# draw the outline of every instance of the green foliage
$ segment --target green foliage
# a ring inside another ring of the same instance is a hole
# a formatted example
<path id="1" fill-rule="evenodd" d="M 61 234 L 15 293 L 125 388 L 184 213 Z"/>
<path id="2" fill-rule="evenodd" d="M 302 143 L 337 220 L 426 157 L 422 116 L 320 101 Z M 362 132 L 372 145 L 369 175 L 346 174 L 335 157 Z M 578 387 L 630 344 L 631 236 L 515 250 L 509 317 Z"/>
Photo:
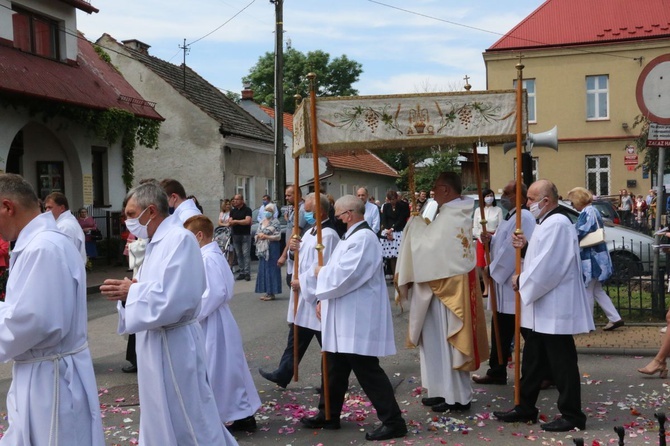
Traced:
<path id="1" fill-rule="evenodd" d="M 306 75 L 311 72 L 317 73 L 317 96 L 344 96 L 357 95 L 358 91 L 352 87 L 362 72 L 362 65 L 344 55 L 330 60 L 330 54 L 319 50 L 310 52 L 306 54 L 290 47 L 284 53 L 284 80 L 283 84 L 284 102 L 284 111 L 290 113 L 295 112 L 295 102 L 293 97 L 296 93 L 306 98 L 309 91 L 309 85 Z M 274 71 L 275 59 L 274 52 L 266 52 L 250 70 L 249 75 L 243 78 L 243 82 L 249 83 L 254 93 L 254 101 L 274 108 Z"/>
<path id="2" fill-rule="evenodd" d="M 105 52 L 103 48 L 97 45 L 93 44 L 93 47 L 96 53 L 99 55 L 100 59 L 109 64 L 111 64 L 111 59 L 108 53 Z"/>
<path id="3" fill-rule="evenodd" d="M 457 162 L 459 146 L 449 146 L 445 147 L 437 145 L 426 149 L 406 151 L 407 150 L 380 151 L 374 153 L 377 155 L 399 172 L 401 176 L 396 180 L 399 190 L 410 190 L 409 177 L 409 169 L 410 161 L 419 164 L 428 160 L 423 167 L 415 167 L 415 191 L 423 190 L 427 191 L 431 189 L 437 176 L 442 172 L 447 171 L 460 171 L 460 167 Z"/>
<path id="4" fill-rule="evenodd" d="M 131 188 L 134 172 L 134 150 L 137 143 L 149 148 L 157 149 L 160 126 L 160 121 L 139 117 L 125 110 L 114 108 L 103 110 L 94 110 L 68 104 L 21 97 L 0 95 L 0 106 L 17 108 L 26 107 L 31 117 L 41 117 L 44 123 L 57 117 L 63 118 L 81 125 L 97 137 L 106 141 L 111 145 L 120 140 L 122 149 L 123 167 L 123 182 L 127 189 Z"/>

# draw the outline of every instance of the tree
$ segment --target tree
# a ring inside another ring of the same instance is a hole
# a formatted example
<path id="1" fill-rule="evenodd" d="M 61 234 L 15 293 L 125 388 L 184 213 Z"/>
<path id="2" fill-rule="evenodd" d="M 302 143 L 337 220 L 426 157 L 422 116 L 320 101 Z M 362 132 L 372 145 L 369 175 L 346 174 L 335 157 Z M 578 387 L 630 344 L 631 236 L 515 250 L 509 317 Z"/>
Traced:
<path id="1" fill-rule="evenodd" d="M 357 95 L 358 91 L 351 86 L 358 81 L 363 70 L 361 64 L 350 59 L 345 55 L 330 60 L 330 55 L 323 51 L 317 50 L 305 54 L 293 48 L 284 51 L 284 111 L 292 114 L 295 110 L 294 94 L 299 94 L 304 97 L 308 96 L 309 88 L 307 73 L 314 72 L 317 76 L 317 96 L 344 96 Z M 275 57 L 274 52 L 266 52 L 250 70 L 249 74 L 242 79 L 245 84 L 249 84 L 254 93 L 254 101 L 274 108 L 274 73 Z"/>
<path id="2" fill-rule="evenodd" d="M 400 176 L 396 182 L 400 190 L 410 190 L 409 177 L 409 172 L 410 158 L 416 164 L 421 164 L 415 168 L 415 183 L 416 191 L 423 190 L 429 190 L 432 188 L 434 181 L 441 172 L 448 171 L 460 171 L 460 167 L 457 160 L 459 149 L 463 151 L 463 147 L 453 146 L 444 146 L 437 145 L 427 149 L 423 149 L 379 151 L 375 153 L 391 166 L 399 172 Z"/>

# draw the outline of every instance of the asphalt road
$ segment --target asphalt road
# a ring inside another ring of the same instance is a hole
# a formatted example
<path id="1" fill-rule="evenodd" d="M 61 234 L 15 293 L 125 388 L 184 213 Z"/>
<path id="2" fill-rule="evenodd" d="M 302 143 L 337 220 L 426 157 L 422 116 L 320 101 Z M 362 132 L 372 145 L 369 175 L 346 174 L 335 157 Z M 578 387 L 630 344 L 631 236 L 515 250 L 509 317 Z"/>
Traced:
<path id="1" fill-rule="evenodd" d="M 476 386 L 476 397 L 469 412 L 462 414 L 433 414 L 420 404 L 420 376 L 418 350 L 404 348 L 408 314 L 393 306 L 393 314 L 398 355 L 382 359 L 382 365 L 396 388 L 396 397 L 410 425 L 410 435 L 394 444 L 425 445 L 518 445 L 529 441 L 545 445 L 573 445 L 573 438 L 583 437 L 586 444 L 618 444 L 614 426 L 626 426 L 626 445 L 658 444 L 658 425 L 654 419 L 654 411 L 668 409 L 670 398 L 667 380 L 642 377 L 634 370 L 646 364 L 648 358 L 614 356 L 580 355 L 583 409 L 588 415 L 587 428 L 584 432 L 548 433 L 541 431 L 538 425 L 513 424 L 509 425 L 490 419 L 490 412 L 513 407 L 513 386 Z M 314 410 L 319 399 L 313 390 L 319 381 L 320 352 L 315 342 L 301 363 L 299 382 L 290 384 L 286 391 L 264 380 L 256 371 L 260 367 L 271 369 L 276 365 L 285 345 L 288 327 L 285 322 L 288 302 L 286 293 L 274 301 L 262 302 L 253 291 L 254 281 L 236 283 L 236 295 L 231 306 L 243 336 L 248 362 L 264 405 L 257 415 L 259 429 L 255 434 L 237 436 L 240 445 L 337 445 L 365 443 L 364 432 L 371 430 L 377 420 L 372 408 L 352 376 L 350 393 L 343 415 L 347 416 L 340 431 L 318 431 L 302 429 L 297 420 L 307 412 Z M 89 297 L 89 339 L 101 400 L 108 445 L 136 445 L 140 410 L 138 406 L 135 375 L 124 374 L 119 370 L 125 363 L 125 339 L 115 334 L 117 319 L 115 306 L 97 294 Z M 542 415 L 550 421 L 557 413 L 556 406 L 557 390 L 542 391 L 538 406 Z M 5 412 L 5 398 L 11 377 L 11 365 L 0 363 L 0 411 Z"/>

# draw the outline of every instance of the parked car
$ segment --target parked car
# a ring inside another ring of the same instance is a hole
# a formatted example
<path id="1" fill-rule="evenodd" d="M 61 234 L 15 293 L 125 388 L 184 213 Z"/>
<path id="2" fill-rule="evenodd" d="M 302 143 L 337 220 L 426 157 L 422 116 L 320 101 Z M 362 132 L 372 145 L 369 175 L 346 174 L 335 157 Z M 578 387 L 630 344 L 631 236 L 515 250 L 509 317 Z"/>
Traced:
<path id="1" fill-rule="evenodd" d="M 258 260 L 255 252 L 255 242 L 254 238 L 259 225 L 259 223 L 257 219 L 259 210 L 258 208 L 252 211 L 252 217 L 251 234 L 252 238 L 251 253 L 251 258 L 254 260 Z M 280 248 L 283 253 L 286 243 L 285 236 L 285 232 L 287 223 L 284 217 L 284 210 L 282 209 L 278 218 L 280 225 L 281 237 L 280 244 Z"/>
<path id="2" fill-rule="evenodd" d="M 655 242 L 653 238 L 614 223 L 619 220 L 618 214 L 611 202 L 604 200 L 596 200 L 593 205 L 604 215 L 605 231 L 609 252 L 612 260 L 614 272 L 611 281 L 625 282 L 629 279 L 651 271 L 653 262 L 653 246 Z M 571 222 L 576 223 L 579 213 L 566 201 L 561 201 L 560 205 L 568 209 Z M 432 220 L 435 216 L 436 206 L 432 207 L 428 213 L 428 206 L 424 206 L 425 210 L 422 213 L 422 217 Z M 469 195 L 475 202 L 475 211 L 478 211 L 478 196 Z M 662 256 L 660 265 L 664 265 L 664 256 Z M 503 208 L 504 216 L 508 213 Z"/>
<path id="3" fill-rule="evenodd" d="M 611 281 L 625 282 L 629 279 L 651 271 L 653 263 L 653 245 L 655 241 L 652 237 L 613 223 L 609 219 L 604 219 L 606 239 L 613 265 L 613 273 Z M 576 222 L 579 214 L 567 201 L 559 203 L 568 209 L 571 221 Z M 595 209 L 608 209 L 608 206 L 600 206 Z M 607 203 L 613 208 L 610 202 L 597 200 L 600 203 Z M 665 255 L 660 258 L 663 266 Z"/>

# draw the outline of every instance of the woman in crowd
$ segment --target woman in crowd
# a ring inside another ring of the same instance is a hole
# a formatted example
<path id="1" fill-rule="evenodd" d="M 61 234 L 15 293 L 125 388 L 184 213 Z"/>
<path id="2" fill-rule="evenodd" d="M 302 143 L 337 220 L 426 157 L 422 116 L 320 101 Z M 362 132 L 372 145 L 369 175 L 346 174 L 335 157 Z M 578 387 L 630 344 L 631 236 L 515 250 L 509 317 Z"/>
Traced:
<path id="1" fill-rule="evenodd" d="M 224 199 L 221 204 L 219 218 L 218 222 L 219 226 L 223 226 L 227 227 L 229 225 L 228 220 L 231 207 L 231 203 L 230 199 Z"/>
<path id="2" fill-rule="evenodd" d="M 392 279 L 395 271 L 396 262 L 398 255 L 398 251 L 402 238 L 402 233 L 410 214 L 409 205 L 405 202 L 400 200 L 396 191 L 391 190 L 386 193 L 387 202 L 382 206 L 381 213 L 381 237 L 383 258 L 387 260 L 387 279 Z"/>
<path id="3" fill-rule="evenodd" d="M 80 208 L 78 212 L 78 221 L 81 227 L 85 234 L 85 248 L 87 256 L 90 260 L 97 257 L 97 252 L 96 241 L 93 232 L 98 230 L 97 226 L 93 217 L 88 216 L 86 208 Z"/>
<path id="4" fill-rule="evenodd" d="M 486 227 L 487 233 L 493 235 L 499 224 L 503 219 L 503 213 L 502 209 L 498 207 L 495 199 L 494 192 L 490 189 L 485 189 L 482 194 L 485 203 L 484 214 L 486 222 Z M 477 258 L 477 266 L 481 274 L 486 266 L 485 252 L 484 247 L 481 241 L 482 228 L 481 219 L 481 213 L 479 208 L 476 207 L 473 220 L 473 235 L 477 240 L 476 248 Z M 484 287 L 483 297 L 487 297 L 489 290 L 489 283 L 490 281 L 488 277 L 484 277 Z"/>
<path id="5" fill-rule="evenodd" d="M 263 219 L 260 223 L 255 236 L 256 250 L 256 254 L 259 260 L 259 264 L 255 290 L 256 293 L 265 293 L 260 299 L 266 301 L 274 300 L 276 294 L 281 293 L 281 271 L 277 261 L 281 253 L 280 244 L 281 234 L 279 220 L 273 217 L 275 210 L 275 205 L 269 202 L 265 207 Z"/>
<path id="6" fill-rule="evenodd" d="M 615 307 L 610 298 L 602 287 L 602 283 L 610 277 L 613 271 L 611 259 L 608 250 L 607 243 L 603 242 L 592 246 L 580 248 L 580 254 L 583 276 L 589 300 L 590 308 L 594 308 L 594 302 L 598 303 L 608 319 L 608 324 L 603 328 L 606 332 L 623 326 L 624 322 Z M 580 212 L 576 225 L 577 234 L 580 241 L 590 233 L 594 232 L 603 227 L 603 219 L 599 212 L 592 206 L 593 196 L 591 192 L 581 187 L 576 187 L 569 192 L 567 197 L 575 209 Z"/>

